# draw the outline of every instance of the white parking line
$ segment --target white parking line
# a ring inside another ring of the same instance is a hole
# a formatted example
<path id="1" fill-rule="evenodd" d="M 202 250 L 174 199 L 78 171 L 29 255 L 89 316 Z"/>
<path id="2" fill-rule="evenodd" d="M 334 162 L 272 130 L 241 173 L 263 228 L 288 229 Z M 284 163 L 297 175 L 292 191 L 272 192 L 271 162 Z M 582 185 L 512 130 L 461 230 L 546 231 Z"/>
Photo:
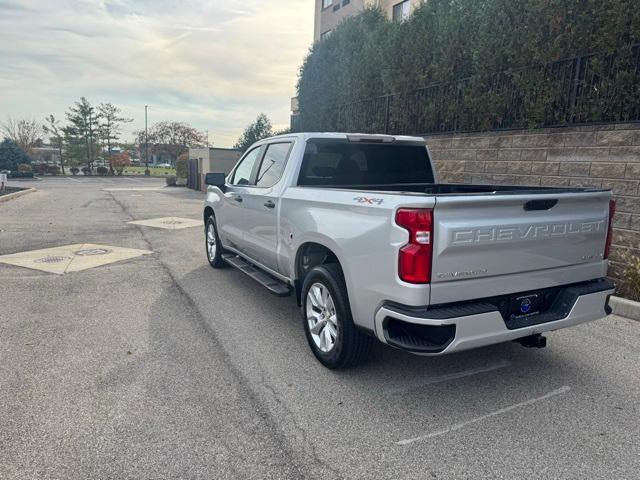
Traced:
<path id="1" fill-rule="evenodd" d="M 138 186 L 135 186 L 131 187 L 120 187 L 104 188 L 101 190 L 110 192 L 113 191 L 157 191 L 162 190 L 166 187 L 154 187 Z"/>
<path id="2" fill-rule="evenodd" d="M 64 177 L 68 180 L 76 182 L 82 182 L 79 180 L 74 178 L 68 177 Z"/>
<path id="3" fill-rule="evenodd" d="M 472 419 L 467 421 L 455 424 L 453 426 L 424 435 L 396 442 L 397 445 L 405 445 L 439 436 L 456 431 L 468 425 L 479 422 L 488 418 L 510 412 L 515 409 L 533 404 L 550 398 L 559 395 L 566 393 L 571 390 L 569 386 L 563 386 L 542 396 L 527 400 L 495 411 Z"/>
<path id="4" fill-rule="evenodd" d="M 437 376 L 429 379 L 422 379 L 418 382 L 411 384 L 407 384 L 400 388 L 389 390 L 384 393 L 393 395 L 406 393 L 409 390 L 413 390 L 421 387 L 449 381 L 463 378 L 493 371 L 511 366 L 511 362 L 507 360 L 502 360 L 492 365 L 491 365 L 469 369 L 458 372 Z"/>

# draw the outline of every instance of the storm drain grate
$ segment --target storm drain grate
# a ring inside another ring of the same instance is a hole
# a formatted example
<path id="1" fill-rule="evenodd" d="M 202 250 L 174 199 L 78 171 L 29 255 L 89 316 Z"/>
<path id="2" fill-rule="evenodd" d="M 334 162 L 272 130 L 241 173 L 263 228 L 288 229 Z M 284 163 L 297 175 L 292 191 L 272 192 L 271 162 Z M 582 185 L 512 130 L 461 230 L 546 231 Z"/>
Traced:
<path id="1" fill-rule="evenodd" d="M 81 256 L 91 256 L 104 255 L 111 252 L 111 250 L 99 248 L 95 248 L 91 249 L 84 249 L 74 252 L 74 255 Z"/>
<path id="2" fill-rule="evenodd" d="M 71 259 L 71 257 L 65 256 L 47 256 L 34 260 L 34 263 L 42 263 L 51 264 L 60 263 Z"/>

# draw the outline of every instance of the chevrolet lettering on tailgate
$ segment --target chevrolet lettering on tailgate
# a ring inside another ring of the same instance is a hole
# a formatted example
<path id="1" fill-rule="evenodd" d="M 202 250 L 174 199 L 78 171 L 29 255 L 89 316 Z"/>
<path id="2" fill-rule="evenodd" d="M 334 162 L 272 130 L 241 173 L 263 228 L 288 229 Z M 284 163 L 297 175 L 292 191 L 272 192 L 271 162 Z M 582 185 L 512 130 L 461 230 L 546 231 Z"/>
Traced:
<path id="1" fill-rule="evenodd" d="M 471 229 L 461 229 L 452 231 L 452 245 L 471 244 L 480 244 L 494 242 L 521 240 L 534 240 L 555 237 L 561 237 L 580 234 L 591 233 L 596 233 L 605 231 L 606 227 L 604 220 L 592 220 L 594 221 L 576 222 L 550 223 L 545 223 L 510 226 L 495 226 Z"/>

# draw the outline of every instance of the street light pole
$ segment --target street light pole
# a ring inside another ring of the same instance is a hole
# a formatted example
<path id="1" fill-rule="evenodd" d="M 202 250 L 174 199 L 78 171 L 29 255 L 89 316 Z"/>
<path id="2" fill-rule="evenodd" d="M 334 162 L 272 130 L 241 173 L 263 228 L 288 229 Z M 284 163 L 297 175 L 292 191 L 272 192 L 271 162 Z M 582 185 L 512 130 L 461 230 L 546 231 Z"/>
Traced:
<path id="1" fill-rule="evenodd" d="M 148 105 L 145 105 L 145 167 L 146 165 L 145 171 L 145 175 L 148 176 L 150 175 L 149 166 L 148 139 L 148 128 L 147 115 Z"/>

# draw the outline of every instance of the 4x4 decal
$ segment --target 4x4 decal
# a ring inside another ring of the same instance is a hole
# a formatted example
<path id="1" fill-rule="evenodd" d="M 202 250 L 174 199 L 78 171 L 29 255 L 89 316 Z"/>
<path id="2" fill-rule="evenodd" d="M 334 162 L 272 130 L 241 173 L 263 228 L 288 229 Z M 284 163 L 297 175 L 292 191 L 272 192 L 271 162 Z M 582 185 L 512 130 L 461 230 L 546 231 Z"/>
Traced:
<path id="1" fill-rule="evenodd" d="M 375 204 L 380 205 L 384 202 L 382 198 L 378 198 L 358 197 L 354 197 L 354 200 L 362 204 Z"/>

